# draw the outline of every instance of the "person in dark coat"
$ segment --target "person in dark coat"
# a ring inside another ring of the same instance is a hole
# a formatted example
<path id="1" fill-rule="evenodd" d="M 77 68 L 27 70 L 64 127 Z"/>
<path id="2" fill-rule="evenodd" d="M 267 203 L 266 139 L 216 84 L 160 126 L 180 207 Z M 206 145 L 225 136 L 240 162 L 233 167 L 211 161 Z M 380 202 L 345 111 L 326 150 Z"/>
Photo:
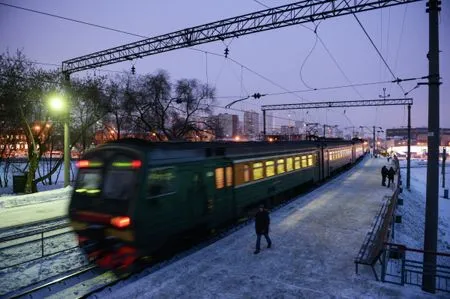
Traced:
<path id="1" fill-rule="evenodd" d="M 258 254 L 260 251 L 260 245 L 261 237 L 263 234 L 267 242 L 267 248 L 271 248 L 271 244 L 272 244 L 271 240 L 269 236 L 269 231 L 270 219 L 268 211 L 264 209 L 264 205 L 260 205 L 259 210 L 256 214 L 255 219 L 255 229 L 257 236 L 256 249 L 254 253 L 254 254 Z"/>
<path id="2" fill-rule="evenodd" d="M 393 167 L 390 167 L 388 171 L 388 187 L 387 185 L 388 189 L 390 186 L 391 181 L 394 185 L 394 179 L 395 171 Z"/>
<path id="3" fill-rule="evenodd" d="M 382 180 L 382 186 L 386 186 L 386 177 L 388 176 L 388 172 L 389 172 L 386 166 L 384 165 L 381 170 Z"/>

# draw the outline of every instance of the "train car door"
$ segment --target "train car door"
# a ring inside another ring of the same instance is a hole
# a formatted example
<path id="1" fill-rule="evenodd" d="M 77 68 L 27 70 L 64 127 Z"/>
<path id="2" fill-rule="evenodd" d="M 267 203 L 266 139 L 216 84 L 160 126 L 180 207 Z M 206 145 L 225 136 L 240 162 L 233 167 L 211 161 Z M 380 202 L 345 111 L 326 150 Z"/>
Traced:
<path id="1" fill-rule="evenodd" d="M 323 169 L 324 179 L 328 178 L 330 175 L 330 154 L 328 149 L 324 149 L 323 152 Z"/>
<path id="2" fill-rule="evenodd" d="M 229 161 L 221 160 L 214 164 L 212 170 L 206 175 L 210 183 L 208 186 L 212 187 L 209 191 L 212 196 L 209 201 L 214 217 L 214 223 L 217 225 L 225 223 L 229 221 L 233 218 L 233 209 L 234 205 L 233 196 L 233 164 Z"/>

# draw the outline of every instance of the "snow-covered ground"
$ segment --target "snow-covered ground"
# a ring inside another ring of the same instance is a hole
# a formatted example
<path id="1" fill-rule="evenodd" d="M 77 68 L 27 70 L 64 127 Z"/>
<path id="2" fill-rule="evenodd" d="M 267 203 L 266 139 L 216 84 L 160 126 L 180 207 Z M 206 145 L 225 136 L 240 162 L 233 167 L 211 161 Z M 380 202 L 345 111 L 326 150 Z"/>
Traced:
<path id="1" fill-rule="evenodd" d="M 381 198 L 389 189 L 380 186 L 379 170 L 385 159 L 366 159 L 362 164 L 309 194 L 271 214 L 272 224 L 271 236 L 274 242 L 274 248 L 264 250 L 258 255 L 253 255 L 255 237 L 252 224 L 194 254 L 135 282 L 122 282 L 111 291 L 105 291 L 97 297 L 134 298 L 270 298 L 274 297 L 299 298 L 325 297 L 366 298 L 400 297 L 405 298 L 444 298 L 449 295 L 441 292 L 433 296 L 421 291 L 419 287 L 407 285 L 403 287 L 375 281 L 369 267 L 360 266 L 360 275 L 354 274 L 353 260 L 372 221 L 365 221 L 363 226 L 360 218 L 373 218 L 381 203 Z M 397 212 L 403 216 L 403 222 L 395 226 L 395 242 L 414 248 L 423 248 L 423 236 L 426 183 L 426 166 L 411 169 L 411 191 L 403 191 L 404 204 Z M 14 210 L 20 209 L 20 216 L 26 219 L 40 209 L 43 216 L 49 207 L 35 203 L 53 200 L 50 204 L 68 202 L 69 188 L 16 197 L 0 197 L 2 201 L 20 202 L 20 207 L 4 204 L 0 211 L 1 219 L 14 215 Z M 17 273 L 0 273 L 2 285 L 11 287 L 19 280 L 33 281 L 37 277 L 48 277 L 49 273 L 77 266 L 85 262 L 74 255 L 63 262 L 59 259 L 53 264 L 51 260 L 33 267 L 17 269 Z M 443 190 L 439 187 L 441 194 L 439 201 L 439 237 L 438 251 L 450 252 L 450 199 L 442 198 Z M 352 198 L 343 198 L 338 188 L 356 189 L 360 187 L 372 180 L 372 189 L 366 194 L 374 200 L 370 207 L 351 204 Z M 332 211 L 342 211 L 341 217 L 335 218 Z M 337 240 L 343 244 L 340 249 L 332 244 Z M 402 168 L 404 183 L 407 169 Z M 354 241 L 357 246 L 344 246 Z M 450 166 L 447 171 L 447 181 L 450 176 Z M 345 210 L 338 210 L 339 206 L 346 206 Z"/>

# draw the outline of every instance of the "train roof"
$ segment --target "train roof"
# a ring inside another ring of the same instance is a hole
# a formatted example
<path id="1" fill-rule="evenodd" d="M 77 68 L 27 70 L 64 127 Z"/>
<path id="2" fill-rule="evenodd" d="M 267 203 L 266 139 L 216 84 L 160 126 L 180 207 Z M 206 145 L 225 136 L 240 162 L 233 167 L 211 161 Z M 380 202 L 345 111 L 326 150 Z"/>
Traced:
<path id="1" fill-rule="evenodd" d="M 119 146 L 120 147 L 125 146 L 146 153 L 151 163 L 156 164 L 162 164 L 170 162 L 182 162 L 203 160 L 208 158 L 219 157 L 225 157 L 231 159 L 242 159 L 267 155 L 274 156 L 298 152 L 302 152 L 315 150 L 322 146 L 340 147 L 354 143 L 354 141 L 334 140 L 310 141 L 283 141 L 271 142 L 261 141 L 239 142 L 220 141 L 210 142 L 185 142 L 181 141 L 159 142 L 152 142 L 140 139 L 120 139 L 100 146 L 96 149 L 101 150 Z"/>

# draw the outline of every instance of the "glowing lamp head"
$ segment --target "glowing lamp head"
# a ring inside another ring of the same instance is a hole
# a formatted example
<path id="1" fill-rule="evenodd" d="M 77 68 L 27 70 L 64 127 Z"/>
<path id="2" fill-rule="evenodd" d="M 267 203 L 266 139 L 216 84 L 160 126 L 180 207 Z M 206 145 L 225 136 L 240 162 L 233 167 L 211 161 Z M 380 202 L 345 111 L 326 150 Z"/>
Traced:
<path id="1" fill-rule="evenodd" d="M 65 108 L 65 104 L 61 97 L 52 97 L 49 102 L 51 109 L 55 111 L 63 111 Z"/>

